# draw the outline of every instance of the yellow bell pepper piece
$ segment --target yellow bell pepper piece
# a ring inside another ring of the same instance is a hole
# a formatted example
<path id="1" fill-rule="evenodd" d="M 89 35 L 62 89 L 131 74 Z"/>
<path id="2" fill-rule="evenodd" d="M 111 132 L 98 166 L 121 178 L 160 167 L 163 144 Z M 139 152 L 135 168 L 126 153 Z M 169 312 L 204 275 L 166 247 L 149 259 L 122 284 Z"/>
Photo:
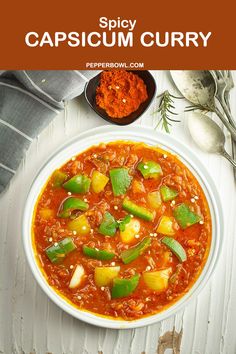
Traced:
<path id="1" fill-rule="evenodd" d="M 155 191 L 148 193 L 147 200 L 150 207 L 154 209 L 159 209 L 162 203 L 162 201 L 161 196 L 159 191 Z"/>
<path id="2" fill-rule="evenodd" d="M 55 214 L 54 210 L 47 208 L 43 208 L 45 209 L 41 209 L 39 212 L 41 218 L 47 220 L 55 216 Z"/>
<path id="3" fill-rule="evenodd" d="M 84 215 L 80 215 L 79 217 L 75 219 L 70 221 L 67 226 L 68 226 L 68 229 L 72 231 L 76 231 L 77 233 L 81 235 L 85 235 L 89 233 L 91 229 L 90 225 L 86 216 Z"/>
<path id="4" fill-rule="evenodd" d="M 98 171 L 94 171 L 92 175 L 92 179 L 91 182 L 92 188 L 95 193 L 99 193 L 103 191 L 105 187 L 109 180 L 109 178 L 103 174 Z"/>
<path id="5" fill-rule="evenodd" d="M 173 228 L 173 218 L 171 217 L 166 216 L 162 216 L 159 223 L 157 230 L 157 234 L 158 233 L 170 236 L 174 236 L 175 234 L 175 230 Z"/>
<path id="6" fill-rule="evenodd" d="M 145 193 L 145 188 L 142 182 L 137 180 L 133 180 L 132 187 L 133 194 L 134 193 Z"/>
<path id="7" fill-rule="evenodd" d="M 120 266 L 114 266 L 112 267 L 97 267 L 96 266 L 94 275 L 95 283 L 98 287 L 110 285 L 114 278 L 116 278 L 118 275 L 120 270 Z"/>
<path id="8" fill-rule="evenodd" d="M 144 272 L 143 274 L 143 278 L 146 285 L 151 289 L 157 291 L 163 291 L 168 287 L 168 283 L 172 268 L 167 268 L 162 270 L 156 271 Z"/>
<path id="9" fill-rule="evenodd" d="M 140 229 L 140 224 L 139 220 L 135 219 L 136 218 L 131 218 L 131 220 L 125 225 L 125 229 L 124 231 L 120 231 L 120 235 L 122 242 L 127 243 L 129 243 L 133 241 L 135 237 L 135 235 L 139 233 Z"/>

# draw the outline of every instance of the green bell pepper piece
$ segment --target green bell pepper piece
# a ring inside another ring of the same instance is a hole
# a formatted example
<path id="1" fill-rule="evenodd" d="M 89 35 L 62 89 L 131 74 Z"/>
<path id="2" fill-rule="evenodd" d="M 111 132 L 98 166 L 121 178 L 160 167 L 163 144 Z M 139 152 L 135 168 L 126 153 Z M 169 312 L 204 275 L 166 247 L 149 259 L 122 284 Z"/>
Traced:
<path id="1" fill-rule="evenodd" d="M 161 186 L 160 190 L 161 196 L 163 201 L 166 202 L 174 199 L 178 196 L 178 192 L 176 190 L 172 189 L 165 185 Z"/>
<path id="2" fill-rule="evenodd" d="M 57 188 L 61 187 L 68 177 L 66 173 L 62 171 L 58 170 L 57 170 L 53 173 L 52 178 L 52 184 L 53 188 Z"/>
<path id="3" fill-rule="evenodd" d="M 123 251 L 120 256 L 124 264 L 127 264 L 131 262 L 137 258 L 142 254 L 143 254 L 146 249 L 151 245 L 151 238 L 149 237 L 145 237 L 140 243 L 133 247 L 128 249 L 128 250 Z"/>
<path id="4" fill-rule="evenodd" d="M 110 176 L 113 192 L 114 196 L 124 195 L 131 184 L 132 178 L 129 174 L 129 172 L 127 168 L 116 168 L 111 170 L 110 171 Z"/>
<path id="5" fill-rule="evenodd" d="M 76 246 L 71 238 L 66 238 L 51 246 L 46 249 L 46 253 L 48 257 L 52 263 L 58 263 L 64 260 L 67 254 L 68 254 L 77 248 L 76 247 Z"/>
<path id="6" fill-rule="evenodd" d="M 158 179 L 163 173 L 160 165 L 157 163 L 153 161 L 149 161 L 145 162 L 140 162 L 137 167 L 137 168 L 141 173 L 145 179 L 152 178 Z"/>
<path id="7" fill-rule="evenodd" d="M 89 190 L 91 182 L 90 177 L 89 179 L 86 175 L 82 175 L 80 174 L 74 176 L 69 180 L 63 184 L 63 187 L 67 190 L 73 193 L 84 194 L 82 193 L 87 193 Z"/>
<path id="8" fill-rule="evenodd" d="M 116 232 L 118 225 L 117 221 L 115 219 L 109 212 L 105 212 L 102 223 L 100 225 L 98 230 L 99 232 L 100 233 L 106 236 L 114 236 Z"/>
<path id="9" fill-rule="evenodd" d="M 197 223 L 201 220 L 201 217 L 190 210 L 189 206 L 184 203 L 182 203 L 175 208 L 173 212 L 175 218 L 181 227 L 182 228 L 184 229 Z"/>
<path id="10" fill-rule="evenodd" d="M 186 261 L 187 257 L 186 253 L 184 249 L 180 243 L 176 240 L 174 238 L 165 236 L 161 241 L 164 244 L 176 255 L 178 259 L 182 262 Z"/>
<path id="11" fill-rule="evenodd" d="M 113 281 L 113 286 L 111 292 L 111 296 L 112 298 L 116 298 L 125 297 L 131 294 L 135 290 L 138 285 L 140 276 L 139 274 L 135 274 L 134 276 L 128 279 L 115 278 Z"/>
<path id="12" fill-rule="evenodd" d="M 140 217 L 140 218 L 148 221 L 152 221 L 154 219 L 154 215 L 152 212 L 145 208 L 141 206 L 139 206 L 127 198 L 125 198 L 122 205 L 123 209 L 127 211 L 133 215 Z"/>
<path id="13" fill-rule="evenodd" d="M 82 200 L 78 198 L 73 197 L 69 197 L 63 202 L 62 207 L 62 211 L 57 215 L 62 218 L 67 218 L 71 217 L 73 211 L 79 210 L 84 211 L 88 210 L 89 206 L 87 203 Z"/>
<path id="14" fill-rule="evenodd" d="M 87 256 L 94 259 L 103 260 L 110 260 L 114 258 L 115 256 L 115 254 L 107 251 L 105 250 L 98 250 L 94 248 L 89 247 L 84 245 L 83 248 L 83 253 Z"/>

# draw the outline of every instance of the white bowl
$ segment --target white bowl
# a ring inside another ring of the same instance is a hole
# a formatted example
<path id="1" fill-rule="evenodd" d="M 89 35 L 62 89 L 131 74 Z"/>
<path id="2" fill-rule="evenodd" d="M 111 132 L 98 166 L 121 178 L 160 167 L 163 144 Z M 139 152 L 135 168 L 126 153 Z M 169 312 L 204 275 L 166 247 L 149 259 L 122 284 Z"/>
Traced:
<path id="1" fill-rule="evenodd" d="M 206 285 L 219 257 L 220 249 L 220 238 L 223 234 L 223 216 L 220 199 L 217 190 L 213 181 L 207 170 L 195 154 L 184 145 L 169 135 L 146 128 L 133 126 L 127 127 L 105 126 L 93 129 L 79 135 L 57 151 L 40 170 L 34 180 L 29 192 L 25 206 L 23 217 L 23 237 L 24 247 L 28 262 L 35 278 L 40 286 L 50 299 L 66 312 L 81 320 L 100 327 L 126 329 L 134 328 L 149 325 L 158 321 L 163 320 L 172 315 L 185 306 L 189 300 L 195 298 L 202 288 Z M 124 321 L 107 318 L 88 312 L 80 310 L 72 305 L 63 298 L 59 296 L 47 282 L 38 266 L 35 258 L 32 244 L 31 229 L 34 208 L 39 194 L 48 178 L 54 170 L 60 167 L 73 156 L 78 154 L 91 146 L 104 142 L 116 141 L 117 140 L 127 140 L 137 142 L 143 142 L 151 146 L 158 145 L 178 156 L 183 163 L 190 169 L 197 179 L 204 191 L 209 205 L 212 221 L 212 240 L 209 255 L 206 263 L 200 276 L 194 285 L 182 298 L 165 310 L 161 312 L 151 316 L 132 321 Z"/>

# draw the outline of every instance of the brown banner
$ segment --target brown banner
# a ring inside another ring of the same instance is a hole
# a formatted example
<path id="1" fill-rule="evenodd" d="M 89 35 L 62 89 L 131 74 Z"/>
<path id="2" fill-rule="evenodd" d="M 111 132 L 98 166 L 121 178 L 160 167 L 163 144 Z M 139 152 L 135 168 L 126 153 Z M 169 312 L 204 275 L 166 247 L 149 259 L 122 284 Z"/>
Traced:
<path id="1" fill-rule="evenodd" d="M 0 69 L 88 69 L 118 67 L 123 63 L 123 67 L 131 67 L 139 69 L 163 69 L 176 68 L 183 69 L 222 68 L 236 69 L 235 50 L 235 13 L 232 0 L 220 5 L 215 2 L 204 1 L 192 2 L 185 0 L 181 2 L 152 0 L 146 1 L 98 1 L 88 2 L 75 1 L 61 2 L 41 0 L 39 3 L 27 1 L 15 2 L 2 2 L 1 7 L 0 36 L 1 51 L 0 62 Z M 111 43 L 114 38 L 114 45 L 106 48 L 104 41 Z M 106 26 L 112 19 L 110 31 Z M 102 17 L 103 28 L 99 26 Z"/>

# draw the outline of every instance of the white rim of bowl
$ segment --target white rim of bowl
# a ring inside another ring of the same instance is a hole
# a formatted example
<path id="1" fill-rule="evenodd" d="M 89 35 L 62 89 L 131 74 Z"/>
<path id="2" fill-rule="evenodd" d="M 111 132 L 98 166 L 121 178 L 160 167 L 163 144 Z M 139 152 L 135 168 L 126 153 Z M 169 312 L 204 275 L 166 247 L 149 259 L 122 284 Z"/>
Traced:
<path id="1" fill-rule="evenodd" d="M 146 326 L 163 320 L 175 314 L 197 296 L 206 284 L 215 267 L 220 255 L 220 237 L 223 236 L 223 215 L 220 198 L 215 185 L 207 170 L 195 154 L 188 147 L 171 136 L 161 132 L 157 132 L 150 128 L 137 126 L 123 127 L 105 125 L 104 126 L 92 129 L 78 135 L 65 144 L 55 152 L 39 170 L 29 190 L 24 209 L 22 223 L 23 241 L 25 253 L 31 270 L 37 282 L 50 299 L 62 309 L 74 317 L 87 323 L 101 327 L 117 329 L 128 329 Z M 120 141 L 118 140 L 126 141 L 143 142 L 151 146 L 159 146 L 177 156 L 191 171 L 197 179 L 201 186 L 207 199 L 210 210 L 212 221 L 212 237 L 210 250 L 208 258 L 200 275 L 197 280 L 187 293 L 172 305 L 163 311 L 153 315 L 139 319 L 130 321 L 124 321 L 107 318 L 85 311 L 79 309 L 68 302 L 62 297 L 48 284 L 37 263 L 34 254 L 32 243 L 31 227 L 34 207 L 40 192 L 45 184 L 47 179 L 55 169 L 61 166 L 72 157 L 79 154 L 83 151 L 92 146 L 103 142 Z M 84 147 L 80 148 L 81 143 Z"/>

